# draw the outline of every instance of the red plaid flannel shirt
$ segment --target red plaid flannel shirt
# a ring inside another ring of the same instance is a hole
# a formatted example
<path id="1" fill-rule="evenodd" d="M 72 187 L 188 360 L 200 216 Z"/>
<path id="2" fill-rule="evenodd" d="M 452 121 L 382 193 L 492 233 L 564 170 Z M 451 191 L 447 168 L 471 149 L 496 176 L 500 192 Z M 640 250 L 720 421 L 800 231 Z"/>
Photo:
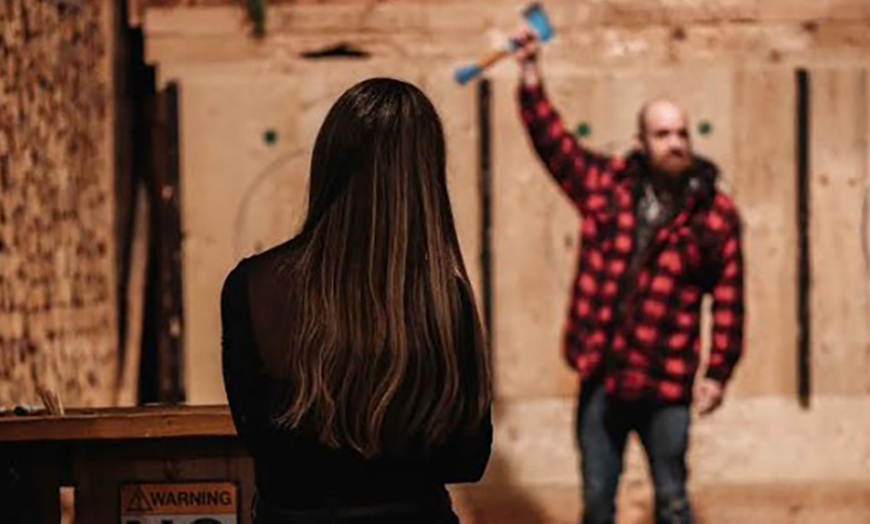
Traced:
<path id="1" fill-rule="evenodd" d="M 537 152 L 554 178 L 581 213 L 581 248 L 564 339 L 564 356 L 584 380 L 594 377 L 602 379 L 609 393 L 628 400 L 648 396 L 671 402 L 689 402 L 700 356 L 700 315 L 703 295 L 712 294 L 712 347 L 706 376 L 724 383 L 728 381 L 743 349 L 744 302 L 743 273 L 739 215 L 731 198 L 715 189 L 714 178 L 697 176 L 689 180 L 685 198 L 673 219 L 658 229 L 634 275 L 626 271 L 634 251 L 635 211 L 643 169 L 637 157 L 613 158 L 587 150 L 568 132 L 540 86 L 520 88 L 519 96 L 522 116 Z M 699 158 L 695 164 L 703 163 L 715 178 L 715 167 Z"/>

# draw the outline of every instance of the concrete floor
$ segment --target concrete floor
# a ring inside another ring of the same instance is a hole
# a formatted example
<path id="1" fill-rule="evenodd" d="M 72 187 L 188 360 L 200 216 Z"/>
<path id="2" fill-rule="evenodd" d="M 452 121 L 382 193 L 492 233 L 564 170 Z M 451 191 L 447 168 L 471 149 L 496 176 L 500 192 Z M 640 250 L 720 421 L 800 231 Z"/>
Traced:
<path id="1" fill-rule="evenodd" d="M 699 524 L 870 524 L 870 484 L 777 484 L 761 485 L 698 486 L 692 489 L 692 498 Z M 561 486 L 549 489 L 538 488 L 534 491 L 503 486 L 482 485 L 471 487 L 463 487 L 453 490 L 455 504 L 463 524 L 577 524 L 580 507 L 577 490 Z M 623 489 L 620 495 L 617 524 L 652 524 L 652 498 L 648 486 L 641 489 Z"/>

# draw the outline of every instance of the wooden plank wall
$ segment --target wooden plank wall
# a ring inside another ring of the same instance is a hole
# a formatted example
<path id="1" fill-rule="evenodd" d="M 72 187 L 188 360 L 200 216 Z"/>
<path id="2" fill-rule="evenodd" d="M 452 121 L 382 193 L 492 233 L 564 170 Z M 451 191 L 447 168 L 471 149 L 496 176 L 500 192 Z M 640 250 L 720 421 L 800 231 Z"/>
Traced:
<path id="1" fill-rule="evenodd" d="M 859 522 L 868 510 L 861 486 L 870 484 L 870 448 L 867 419 L 870 334 L 863 326 L 870 290 L 866 276 L 867 96 L 870 5 L 856 0 L 812 1 L 647 3 L 628 0 L 577 2 L 555 0 L 546 4 L 560 35 L 543 53 L 548 89 L 570 128 L 585 122 L 591 130 L 588 144 L 618 154 L 631 148 L 637 110 L 646 99 L 668 95 L 688 107 L 694 129 L 707 122 L 712 131 L 695 135 L 695 146 L 722 167 L 722 188 L 734 196 L 742 212 L 748 265 L 748 349 L 721 413 L 694 423 L 691 458 L 693 487 L 705 503 L 702 513 L 708 522 L 746 522 L 739 502 L 772 485 L 780 486 L 757 514 L 776 522 L 810 522 L 831 507 L 806 494 L 834 484 L 844 494 L 842 522 Z M 185 243 L 187 370 L 192 401 L 219 400 L 217 295 L 222 277 L 239 257 L 285 237 L 300 217 L 309 147 L 327 109 L 342 90 L 368 75 L 391 74 L 415 81 L 431 95 L 445 120 L 451 157 L 451 190 L 466 259 L 476 276 L 479 240 L 474 89 L 452 85 L 451 70 L 489 45 L 490 32 L 510 28 L 517 21 L 514 3 L 498 0 L 431 2 L 277 2 L 269 12 L 269 36 L 259 43 L 246 36 L 241 12 L 220 2 L 151 1 L 144 15 L 148 53 L 163 79 L 178 79 L 182 85 Z M 453 490 L 467 522 L 575 523 L 579 505 L 572 419 L 576 380 L 564 365 L 558 349 L 576 253 L 578 216 L 550 181 L 529 145 L 516 112 L 516 67 L 507 63 L 493 69 L 493 230 L 495 302 L 496 447 L 483 485 Z M 813 81 L 811 190 L 813 287 L 812 404 L 807 411 L 797 401 L 797 193 L 795 135 L 795 67 L 808 67 Z M 643 522 L 651 504 L 643 456 L 634 442 L 620 496 L 621 522 Z M 256 174 L 291 149 L 291 142 L 304 150 L 255 190 L 235 248 L 225 231 Z M 373 54 L 369 60 L 303 61 L 298 53 L 346 41 Z M 267 147 L 261 135 L 267 127 L 278 130 L 278 142 Z M 832 452 L 818 455 L 820 441 Z"/>
<path id="2" fill-rule="evenodd" d="M 670 93 L 687 105 L 697 120 L 712 123 L 712 134 L 697 138 L 698 148 L 722 164 L 726 185 L 746 204 L 747 248 L 760 263 L 749 272 L 749 290 L 756 315 L 750 316 L 749 346 L 764 346 L 765 352 L 748 356 L 761 362 L 738 375 L 735 392 L 751 394 L 784 393 L 795 389 L 793 340 L 797 333 L 788 303 L 796 299 L 795 291 L 785 284 L 793 280 L 795 193 L 793 175 L 793 81 L 789 77 L 793 65 L 836 61 L 845 65 L 863 63 L 854 51 L 864 45 L 853 32 L 870 18 L 870 12 L 862 2 L 844 0 L 819 8 L 817 3 L 754 2 L 704 5 L 689 2 L 654 9 L 636 2 L 606 2 L 599 4 L 547 3 L 560 36 L 544 53 L 554 96 L 575 124 L 593 120 L 591 142 L 619 152 L 630 146 L 637 104 L 651 95 Z M 144 18 L 150 59 L 160 64 L 161 78 L 184 77 L 186 123 L 182 124 L 192 151 L 204 151 L 201 167 L 195 154 L 183 155 L 187 171 L 258 173 L 268 166 L 267 160 L 291 154 L 286 148 L 297 136 L 302 147 L 291 168 L 304 173 L 308 145 L 325 110 L 294 110 L 294 99 L 310 105 L 303 92 L 321 93 L 326 106 L 351 80 L 386 72 L 413 79 L 430 78 L 426 83 L 444 100 L 447 118 L 472 118 L 470 95 L 449 84 L 450 67 L 486 46 L 480 34 L 511 27 L 517 13 L 497 1 L 443 4 L 390 2 L 367 7 L 337 0 L 323 3 L 300 2 L 270 9 L 270 37 L 264 42 L 252 41 L 240 27 L 243 12 L 216 2 L 151 2 Z M 515 204 L 509 193 L 516 190 L 520 206 L 530 205 L 551 215 L 545 225 L 533 217 L 524 230 L 503 226 L 493 238 L 503 253 L 520 247 L 527 236 L 549 238 L 545 253 L 554 270 L 546 275 L 533 266 L 544 262 L 529 251 L 526 263 L 497 273 L 496 285 L 506 303 L 496 321 L 496 336 L 504 340 L 501 359 L 518 364 L 502 365 L 501 395 L 527 394 L 525 382 L 567 393 L 573 388 L 571 376 L 554 370 L 562 365 L 522 353 L 523 346 L 557 347 L 565 301 L 540 303 L 540 296 L 562 296 L 571 274 L 575 238 L 570 212 L 545 184 L 523 181 L 530 188 L 502 186 L 506 198 L 495 198 L 495 221 Z M 185 295 L 197 301 L 197 289 L 213 289 L 229 262 L 221 262 L 215 276 L 201 264 L 197 249 L 216 241 L 200 227 L 226 231 L 228 222 L 212 221 L 209 210 L 196 219 L 197 204 L 224 213 L 227 195 L 185 201 L 189 254 Z M 274 223 L 277 233 L 231 249 L 235 257 L 278 240 L 300 216 L 266 221 L 274 206 L 250 204 L 259 197 L 246 193 L 251 209 L 232 223 L 233 237 L 270 229 L 263 221 Z M 217 340 L 213 291 L 187 308 L 186 347 L 200 348 L 200 340 Z M 269 97 L 246 92 L 248 83 L 274 90 L 297 83 L 298 97 L 288 90 L 281 104 L 285 121 L 274 146 L 262 140 L 269 123 L 253 124 L 260 113 L 276 119 Z M 298 54 L 342 39 L 372 53 L 375 58 L 357 63 L 339 60 L 310 63 L 298 59 Z M 496 79 L 497 130 L 516 124 L 512 108 L 513 65 L 503 65 L 492 72 Z M 214 349 L 190 349 L 188 355 L 191 384 L 207 383 L 193 376 L 215 376 Z M 529 153 L 525 142 L 503 146 L 508 137 L 496 131 L 496 163 L 518 166 L 513 160 Z M 212 151 L 214 143 L 243 143 L 241 135 L 230 138 L 220 134 L 242 132 L 249 144 L 245 154 L 264 164 L 243 165 L 235 150 Z M 258 182 L 259 195 L 294 193 L 299 204 L 304 187 L 298 179 L 294 187 Z M 761 80 L 744 73 L 731 80 L 740 62 L 778 71 Z M 453 192 L 475 221 L 474 193 Z M 459 221 L 465 245 L 476 239 L 476 226 Z M 238 83 L 236 95 L 216 95 L 218 83 Z M 219 398 L 219 391 L 198 397 L 196 384 L 188 386 L 194 402 Z M 766 133 L 759 129 L 758 116 L 770 117 L 776 133 Z M 555 380 L 542 381 L 527 370 L 540 368 Z M 465 98 L 465 111 L 451 105 L 460 92 Z M 524 291 L 543 287 L 552 292 L 525 297 Z M 184 195 L 203 194 L 194 180 Z M 240 131 L 240 118 L 259 128 Z M 697 41 L 713 27 L 717 38 Z M 586 85 L 582 75 L 605 78 Z M 671 31 L 666 39 L 652 36 L 667 28 Z M 526 302 L 528 307 L 518 312 L 510 304 Z M 200 133 L 203 128 L 215 129 L 215 137 Z M 770 96 L 753 101 L 758 89 Z M 772 202 L 766 191 L 775 190 L 779 196 Z M 220 126 L 207 119 L 225 117 Z M 752 148 L 733 144 L 744 139 Z M 649 66 L 669 67 L 653 73 Z M 468 135 L 455 142 L 468 145 Z M 425 59 L 425 67 L 410 65 Z M 212 7 L 182 8 L 192 4 Z"/>

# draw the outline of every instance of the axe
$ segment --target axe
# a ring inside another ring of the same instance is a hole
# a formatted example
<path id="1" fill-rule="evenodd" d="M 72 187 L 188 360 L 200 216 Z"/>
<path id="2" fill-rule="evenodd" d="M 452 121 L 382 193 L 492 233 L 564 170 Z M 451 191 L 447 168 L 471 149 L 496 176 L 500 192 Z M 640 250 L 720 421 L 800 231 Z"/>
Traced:
<path id="1" fill-rule="evenodd" d="M 454 73 L 454 78 L 458 83 L 463 85 L 478 76 L 485 70 L 516 50 L 518 44 L 510 39 L 506 46 L 493 51 L 475 63 L 457 69 Z M 533 3 L 523 9 L 522 14 L 529 26 L 541 42 L 547 42 L 551 40 L 554 34 L 554 30 L 541 4 Z"/>

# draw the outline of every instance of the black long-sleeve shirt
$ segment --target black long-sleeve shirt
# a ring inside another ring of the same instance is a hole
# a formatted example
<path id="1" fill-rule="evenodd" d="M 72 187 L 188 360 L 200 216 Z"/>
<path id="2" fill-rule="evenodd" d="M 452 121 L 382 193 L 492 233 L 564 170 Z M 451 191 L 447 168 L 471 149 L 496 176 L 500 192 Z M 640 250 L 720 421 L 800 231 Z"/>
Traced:
<path id="1" fill-rule="evenodd" d="M 492 438 L 492 426 L 489 412 L 476 431 L 458 431 L 441 445 L 427 451 L 421 446 L 411 447 L 399 455 L 388 453 L 375 459 L 366 458 L 353 450 L 328 448 L 309 433 L 280 426 L 274 422 L 274 405 L 283 390 L 283 380 L 265 371 L 254 327 L 274 324 L 252 321 L 252 314 L 277 308 L 273 298 L 260 295 L 280 296 L 280 279 L 268 273 L 281 264 L 269 263 L 268 258 L 282 257 L 280 246 L 263 254 L 244 260 L 229 273 L 224 284 L 221 300 L 223 376 L 227 395 L 237 432 L 254 460 L 257 490 L 263 499 L 273 505 L 288 509 L 315 509 L 333 506 L 351 506 L 379 504 L 416 498 L 443 490 L 446 483 L 473 482 L 481 477 L 489 457 Z M 275 286 L 251 286 L 248 281 L 271 282 L 274 278 Z"/>

